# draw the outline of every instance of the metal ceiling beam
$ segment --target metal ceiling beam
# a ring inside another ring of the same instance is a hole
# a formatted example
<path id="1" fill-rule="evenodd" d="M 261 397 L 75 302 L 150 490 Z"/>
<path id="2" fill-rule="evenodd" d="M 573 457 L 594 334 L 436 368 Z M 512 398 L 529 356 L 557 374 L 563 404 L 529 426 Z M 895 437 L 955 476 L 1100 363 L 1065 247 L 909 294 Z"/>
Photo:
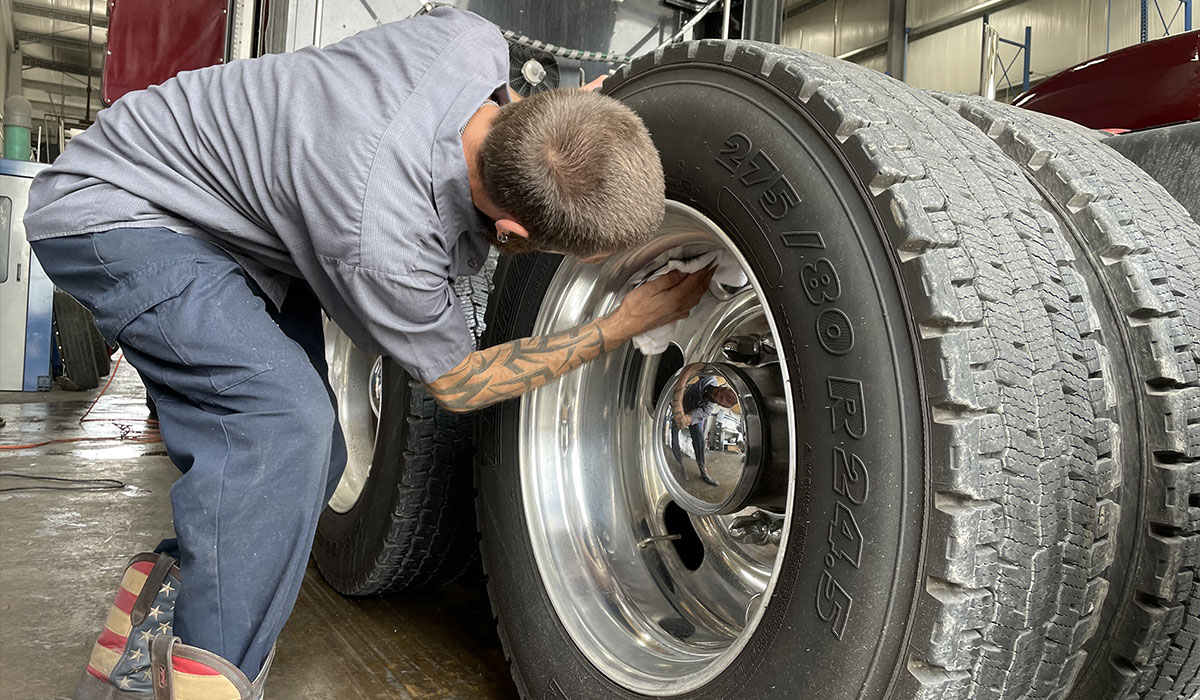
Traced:
<path id="1" fill-rule="evenodd" d="M 68 111 L 74 110 L 81 113 L 85 111 L 84 105 L 67 102 L 65 106 L 56 100 L 48 99 L 33 99 L 29 101 L 36 105 L 42 105 L 52 109 L 52 111 L 60 111 L 64 109 Z"/>
<path id="2" fill-rule="evenodd" d="M 909 42 L 982 18 L 986 14 L 993 13 L 1025 1 L 1026 0 L 988 0 L 975 5 L 931 21 L 921 26 L 912 28 L 909 32 Z M 881 40 L 854 50 L 838 55 L 839 59 L 854 61 L 861 60 L 887 51 L 887 40 Z"/>
<path id="3" fill-rule="evenodd" d="M 87 90 L 85 86 L 68 83 L 60 84 L 51 82 L 26 79 L 22 81 L 22 88 L 29 90 L 45 92 L 55 95 L 67 95 L 79 97 L 86 97 Z"/>
<path id="4" fill-rule="evenodd" d="M 13 2 L 12 6 L 14 14 L 22 14 L 56 20 L 77 23 L 85 26 L 89 24 L 88 13 L 29 4 L 22 2 Z M 98 15 L 93 18 L 93 26 L 103 28 L 108 27 L 108 17 L 103 15 Z"/>
<path id="5" fill-rule="evenodd" d="M 80 75 L 86 75 L 90 74 L 97 77 L 101 75 L 100 69 L 93 67 L 80 64 L 76 64 L 37 58 L 26 55 L 22 59 L 23 66 L 33 68 L 42 68 L 55 71 Z"/>
<path id="6" fill-rule="evenodd" d="M 82 51 L 97 50 L 102 47 L 98 44 L 92 44 L 85 40 L 68 38 L 63 36 L 43 34 L 28 31 L 18 30 L 16 36 L 16 41 L 39 44 L 66 49 Z"/>
<path id="7" fill-rule="evenodd" d="M 80 106 L 68 104 L 64 106 L 52 102 L 41 100 L 30 100 L 31 105 L 36 109 L 49 114 L 80 117 L 86 116 L 84 106 Z"/>
<path id="8" fill-rule="evenodd" d="M 872 57 L 887 51 L 888 44 L 887 40 L 882 40 L 864 46 L 854 50 L 838 55 L 837 58 L 849 61 L 857 61 Z M 910 30 L 910 42 L 915 38 Z"/>

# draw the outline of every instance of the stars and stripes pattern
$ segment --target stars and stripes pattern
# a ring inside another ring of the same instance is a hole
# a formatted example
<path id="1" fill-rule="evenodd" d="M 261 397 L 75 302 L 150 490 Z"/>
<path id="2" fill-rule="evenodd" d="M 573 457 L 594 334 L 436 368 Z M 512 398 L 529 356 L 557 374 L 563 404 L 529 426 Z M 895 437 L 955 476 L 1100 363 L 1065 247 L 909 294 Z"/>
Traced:
<path id="1" fill-rule="evenodd" d="M 180 584 L 178 575 L 169 574 L 164 578 L 144 620 L 136 627 L 132 625 L 131 612 L 134 604 L 144 587 L 155 562 L 155 555 L 138 555 L 127 568 L 103 629 L 94 646 L 87 668 L 88 673 L 123 690 L 148 692 L 152 689 L 150 673 L 149 643 L 155 634 L 171 634 L 174 610 Z"/>
<path id="2" fill-rule="evenodd" d="M 153 682 L 150 649 L 151 642 L 157 635 L 172 635 L 175 606 L 181 584 L 177 567 L 171 567 L 160 583 L 143 620 L 137 625 L 133 624 L 132 613 L 135 603 L 143 590 L 158 558 L 156 554 L 140 554 L 135 557 L 125 571 L 120 586 L 101 633 L 94 646 L 87 667 L 88 674 L 121 690 L 133 692 L 153 693 Z M 242 700 L 243 696 L 233 681 L 212 665 L 201 660 L 210 653 L 181 646 L 171 659 L 172 677 L 172 697 L 178 700 Z M 219 666 L 224 661 L 213 656 Z"/>
<path id="3" fill-rule="evenodd" d="M 204 650 L 176 643 L 170 653 L 171 674 L 170 687 L 172 700 L 247 700 L 254 698 L 261 700 L 261 686 L 256 695 L 252 685 L 239 670 L 226 660 Z M 155 669 L 163 667 L 161 660 L 155 660 Z M 239 690 L 239 683 L 247 689 L 246 694 Z"/>

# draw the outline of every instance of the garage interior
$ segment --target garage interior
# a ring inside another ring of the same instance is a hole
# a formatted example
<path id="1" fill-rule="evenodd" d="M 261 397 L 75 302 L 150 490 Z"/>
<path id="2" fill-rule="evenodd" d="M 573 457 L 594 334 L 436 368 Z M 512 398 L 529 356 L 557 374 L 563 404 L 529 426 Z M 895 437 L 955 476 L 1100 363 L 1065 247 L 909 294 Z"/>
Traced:
<path id="1" fill-rule="evenodd" d="M 173 532 L 168 492 L 179 474 L 168 457 L 147 393 L 135 369 L 93 329 L 89 312 L 55 289 L 31 256 L 21 223 L 31 178 L 54 161 L 71 140 L 92 125 L 110 102 L 182 70 L 336 43 L 360 31 L 418 15 L 425 3 L 412 0 L 293 0 L 267 4 L 264 0 L 235 0 L 189 4 L 184 0 L 162 2 L 157 11 L 142 0 L 0 0 L 0 35 L 5 45 L 0 73 L 0 94 L 4 95 L 5 159 L 0 162 L 0 222 L 6 271 L 0 281 L 0 463 L 0 612 L 0 697 L 69 699 L 93 645 L 106 608 L 132 554 L 150 549 Z M 1200 33 L 1192 29 L 1200 18 L 1192 0 L 703 0 L 528 0 L 515 2 L 456 0 L 452 4 L 477 13 L 508 31 L 512 65 L 510 87 L 525 98 L 554 87 L 577 88 L 612 69 L 614 86 L 634 79 L 651 85 L 655 74 L 637 74 L 637 56 L 652 56 L 656 47 L 694 39 L 751 38 L 861 66 L 939 96 L 947 118 L 960 121 L 962 131 L 979 131 L 981 141 L 1018 160 L 1029 155 L 1021 149 L 1030 141 L 1011 122 L 975 102 L 957 101 L 950 93 L 977 96 L 1001 105 L 1020 105 L 1073 119 L 1085 114 L 1112 114 L 1119 123 L 1083 123 L 1088 130 L 1115 129 L 1099 136 L 1151 175 L 1134 186 L 1155 181 L 1178 202 L 1166 206 L 1175 223 L 1164 226 L 1186 244 L 1164 254 L 1164 261 L 1177 254 L 1180 270 L 1154 268 L 1147 273 L 1145 285 L 1172 285 L 1181 311 L 1162 312 L 1164 317 L 1189 319 L 1191 333 L 1200 332 L 1200 292 L 1186 287 L 1200 277 L 1200 268 L 1186 270 L 1188 262 L 1200 254 L 1200 218 L 1200 75 L 1193 57 L 1181 84 L 1190 85 L 1193 116 L 1165 121 L 1136 121 L 1138 95 L 1124 93 L 1097 99 L 1098 88 L 1058 91 L 1060 77 L 1101 62 L 1101 56 L 1177 41 L 1185 53 L 1200 50 Z M 489 578 L 474 551 L 477 546 L 473 505 L 460 533 L 437 535 L 437 546 L 468 548 L 472 552 L 444 565 L 420 570 L 404 581 L 362 584 L 310 562 L 296 607 L 280 638 L 265 697 L 304 700 L 322 698 L 501 699 L 618 697 L 612 685 L 580 695 L 550 671 L 512 675 L 509 664 L 519 655 L 502 643 L 496 627 L 497 600 L 489 600 Z M 1082 333 L 1076 360 L 1093 371 L 1081 380 L 1098 407 L 1090 420 L 1116 425 L 1157 409 L 1165 412 L 1160 427 L 1147 428 L 1146 435 L 1163 433 L 1170 446 L 1146 450 L 1162 461 L 1166 476 L 1153 478 L 1169 492 L 1163 503 L 1154 501 L 1147 486 L 1142 507 L 1146 512 L 1183 513 L 1151 524 L 1147 558 L 1173 562 L 1168 576 L 1155 579 L 1156 599 L 1141 589 L 1138 606 L 1163 610 L 1138 630 L 1138 651 L 1106 666 L 1124 685 L 1099 672 L 1088 686 L 1086 664 L 1097 654 L 1118 652 L 1085 645 L 1084 637 L 1110 627 L 1100 608 L 1084 613 L 1077 629 L 1062 633 L 1060 617 L 1045 623 L 1048 639 L 1060 632 L 1072 640 L 1061 660 L 1080 680 L 1074 695 L 1042 684 L 1022 691 L 968 672 L 919 660 L 902 662 L 912 677 L 946 693 L 919 697 L 990 698 L 1057 697 L 1087 700 L 1106 698 L 1161 700 L 1200 700 L 1200 388 L 1191 358 L 1200 358 L 1200 337 L 1171 336 L 1182 370 L 1146 380 L 1154 395 L 1143 404 L 1118 391 L 1127 387 L 1086 362 L 1122 355 L 1111 347 L 1097 354 L 1090 344 L 1095 336 L 1114 337 L 1107 320 L 1095 320 L 1096 330 Z M 369 444 L 357 487 L 338 515 L 354 511 L 371 465 L 381 410 L 378 398 L 367 399 L 389 373 L 385 362 L 356 349 L 346 336 L 327 326 L 327 356 L 343 374 L 361 368 L 358 385 L 341 374 L 333 389 L 342 405 L 360 404 L 340 414 L 354 458 L 355 430 L 363 431 Z M 984 641 L 981 622 L 955 643 L 911 642 L 913 651 L 950 660 L 985 648 L 1033 644 L 1021 630 Z M 1086 534 L 1096 539 L 1080 545 L 1069 520 L 1105 522 L 1112 514 L 1122 480 L 1112 476 L 1109 493 L 1093 483 L 1089 515 L 1064 516 L 1062 540 L 1092 552 L 1106 548 L 1098 528 Z M 723 356 L 740 367 L 756 367 L 774 353 L 765 321 L 726 343 Z M 160 34 L 146 41 L 170 55 L 156 66 L 152 56 L 126 56 L 140 37 L 127 19 L 118 38 L 109 14 L 153 12 Z M 977 614 L 978 594 L 989 587 L 964 585 L 962 597 L 941 596 L 943 583 L 960 573 L 948 566 L 931 577 L 910 603 L 916 610 L 921 594 L 946 607 L 960 605 L 964 616 Z M 1098 312 L 1088 312 L 1080 298 L 1097 297 L 1119 284 L 1097 272 L 1094 285 L 1062 279 L 1065 315 L 1105 317 L 1108 307 L 1097 300 Z M 831 688 L 829 696 L 763 692 L 760 697 L 917 698 L 916 686 L 903 680 L 879 682 L 863 680 L 860 695 Z M 690 566 L 688 549 L 680 544 L 698 536 L 693 525 L 682 526 L 683 535 L 669 521 L 664 533 L 640 535 L 635 552 L 658 549 Z M 487 332 L 488 298 L 470 296 L 482 284 L 478 277 L 461 281 L 458 288 L 476 338 Z M 737 520 L 739 543 L 780 546 L 777 519 Z M 1100 604 L 1122 604 L 1096 590 L 1111 585 L 1100 577 L 1102 555 L 1081 564 L 1071 564 L 1092 569 L 1079 596 Z M 1080 200 L 1064 196 L 1063 202 L 1046 206 L 1048 224 L 1039 220 L 1043 230 L 1066 230 Z M 1117 446 L 1075 433 L 1101 461 L 1117 462 L 1120 450 L 1141 438 L 1121 437 Z M 545 272 L 540 266 L 500 263 L 496 289 Z M 665 378 L 684 369 L 684 358 L 658 360 L 658 378 L 647 368 L 645 382 L 661 393 L 671 385 Z M 983 514 L 952 536 L 947 550 L 983 532 L 999 526 L 999 516 Z M 952 502 L 929 495 L 930 513 L 955 513 L 1002 496 L 986 495 Z M 1154 302 L 1140 300 L 1127 309 L 1114 300 L 1112 309 L 1122 308 L 1138 329 L 1152 324 Z M 451 497 L 473 498 L 476 489 L 483 491 L 488 481 L 472 481 L 469 466 L 461 480 L 445 488 Z M 1066 491 L 1052 499 L 1046 490 L 1031 507 L 1046 512 L 1071 510 Z M 993 409 L 973 406 L 965 398 L 954 414 L 938 413 L 948 423 L 979 417 Z M 1135 525 L 1110 526 L 1113 546 L 1134 550 Z M 620 697 L 673 696 L 674 690 L 629 681 L 635 691 L 621 691 Z M 544 621 L 505 618 L 505 644 Z M 1027 196 L 1052 200 L 1060 193 L 1032 173 Z M 853 334 L 845 351 L 829 335 L 814 339 L 809 346 L 837 355 L 855 347 Z M 857 628 L 838 625 L 834 617 L 832 636 L 823 637 L 832 651 Z M 831 564 L 837 554 L 859 566 L 844 550 L 832 549 L 827 560 L 815 560 L 816 571 L 841 571 Z M 1136 559 L 1117 556 L 1121 576 L 1138 580 Z M 1060 407 L 1068 422 L 1079 418 L 1073 389 Z M 743 449 L 744 429 L 719 447 L 720 455 Z M 1117 244 L 1096 256 L 1135 254 L 1139 243 Z M 734 697 L 725 686 L 709 691 L 697 684 L 694 697 Z M 830 626 L 819 592 L 812 627 Z M 873 534 L 865 527 L 857 533 L 859 559 Z M 484 431 L 464 422 L 456 435 L 480 437 Z M 668 210 L 668 220 L 689 222 L 690 210 Z M 922 341 L 949 332 L 921 324 Z M 826 387 L 823 383 L 810 390 L 824 412 Z M 188 23 L 210 23 L 192 34 L 180 20 L 186 8 Z M 1168 75 L 1151 61 L 1130 69 Z M 847 592 L 829 577 L 816 590 Z M 608 61 L 580 60 L 583 51 L 605 53 Z M 883 641 L 908 632 L 890 622 Z M 974 543 L 981 549 L 1002 546 L 984 535 Z M 587 374 L 582 381 L 596 394 L 602 381 Z M 1134 359 L 1124 371 L 1135 379 L 1144 377 Z M 545 415 L 552 424 L 557 405 L 521 417 Z M 1078 476 L 1063 464 L 1063 484 L 1073 483 Z M 810 612 L 814 605 L 811 593 L 795 604 Z M 1102 381 L 1109 381 L 1107 398 L 1094 397 Z M 921 522 L 936 528 L 938 515 L 921 515 Z M 635 70 L 618 72 L 627 57 L 635 59 Z M 758 596 L 739 603 L 748 611 L 760 603 Z M 1141 336 L 1135 328 L 1122 342 L 1136 344 Z M 841 157 L 847 168 L 860 166 L 853 155 Z M 937 625 L 914 612 L 914 625 Z M 781 262 L 781 274 L 805 275 Z M 769 220 L 747 216 L 765 232 Z M 502 439 L 516 443 L 516 418 L 511 418 L 513 433 Z M 842 401 L 831 382 L 828 401 Z M 689 630 L 680 637 L 693 635 L 698 627 L 681 618 Z M 696 460 L 697 449 L 689 444 L 682 451 Z M 1052 302 L 1046 302 L 1048 318 L 1057 318 Z M 619 687 L 623 671 L 607 675 Z M 423 416 L 415 413 L 400 419 L 418 423 Z M 487 276 L 497 269 L 495 258 L 485 268 Z M 1128 215 L 1135 223 L 1149 209 Z M 809 193 L 793 194 L 801 201 L 811 201 Z M 946 276 L 962 272 L 948 263 Z M 676 506 L 676 516 L 686 521 L 690 517 Z M 834 547 L 834 526 L 830 523 L 829 546 Z M 675 176 L 667 165 L 668 191 Z M 1135 512 L 1134 506 L 1121 506 L 1121 514 Z M 750 256 L 751 268 L 766 259 Z M 469 451 L 449 460 L 472 459 Z M 948 156 L 948 163 L 963 162 L 961 156 Z M 677 503 L 685 502 L 688 494 L 675 494 Z M 960 290 L 964 280 L 955 277 L 953 286 Z M 877 185 L 863 181 L 863 193 Z M 658 621 L 672 635 L 670 621 Z M 978 185 L 964 179 L 962 190 Z M 916 523 L 912 538 L 923 538 Z M 794 297 L 803 301 L 798 281 Z M 495 451 L 506 455 L 507 441 Z M 560 323 L 573 316 L 562 310 Z M 1019 591 L 1023 582 L 1006 582 Z M 972 440 L 1000 439 L 976 435 Z M 738 408 L 738 417 L 753 409 Z M 909 210 L 894 202 L 896 212 Z M 1059 596 L 1058 604 L 1074 609 Z M 861 317 L 837 311 L 851 320 Z M 760 388 L 745 391 L 758 397 Z M 28 139 L 22 152 L 19 139 Z M 149 78 L 156 70 L 167 74 Z"/>

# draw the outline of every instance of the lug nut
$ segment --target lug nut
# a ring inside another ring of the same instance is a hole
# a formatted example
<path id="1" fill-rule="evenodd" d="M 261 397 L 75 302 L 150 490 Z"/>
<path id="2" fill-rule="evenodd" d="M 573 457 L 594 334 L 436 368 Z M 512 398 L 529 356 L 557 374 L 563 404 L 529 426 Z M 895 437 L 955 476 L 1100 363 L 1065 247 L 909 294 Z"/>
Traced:
<path id="1" fill-rule="evenodd" d="M 730 361 L 750 365 L 758 365 L 762 358 L 762 349 L 759 337 L 750 335 L 732 336 L 725 341 L 722 347 L 722 352 L 725 358 Z"/>
<path id="2" fill-rule="evenodd" d="M 778 545 L 781 539 L 783 527 L 783 521 L 782 516 L 774 516 L 760 509 L 752 514 L 736 518 L 730 526 L 730 535 L 735 539 L 744 543 L 758 545 Z"/>
<path id="3" fill-rule="evenodd" d="M 727 360 L 738 363 L 752 366 L 777 361 L 777 351 L 774 340 L 769 332 L 761 335 L 746 335 L 732 336 L 725 341 L 722 346 L 722 353 Z"/>

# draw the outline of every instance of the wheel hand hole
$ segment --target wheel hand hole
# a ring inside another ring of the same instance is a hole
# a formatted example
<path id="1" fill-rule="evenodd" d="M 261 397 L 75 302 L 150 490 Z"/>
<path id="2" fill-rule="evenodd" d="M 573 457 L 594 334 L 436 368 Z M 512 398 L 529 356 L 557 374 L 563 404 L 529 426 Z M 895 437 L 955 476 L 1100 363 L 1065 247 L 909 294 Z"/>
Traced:
<path id="1" fill-rule="evenodd" d="M 704 554 L 704 546 L 695 530 L 688 513 L 672 500 L 665 508 L 663 515 L 666 531 L 670 534 L 676 534 L 681 536 L 672 543 L 681 561 L 688 570 L 694 571 L 698 569 L 703 562 Z"/>
<path id="2" fill-rule="evenodd" d="M 669 380 L 684 364 L 683 354 L 679 346 L 674 343 L 670 343 L 660 356 L 656 372 L 654 389 L 651 396 L 656 397 L 661 396 L 663 390 Z"/>

